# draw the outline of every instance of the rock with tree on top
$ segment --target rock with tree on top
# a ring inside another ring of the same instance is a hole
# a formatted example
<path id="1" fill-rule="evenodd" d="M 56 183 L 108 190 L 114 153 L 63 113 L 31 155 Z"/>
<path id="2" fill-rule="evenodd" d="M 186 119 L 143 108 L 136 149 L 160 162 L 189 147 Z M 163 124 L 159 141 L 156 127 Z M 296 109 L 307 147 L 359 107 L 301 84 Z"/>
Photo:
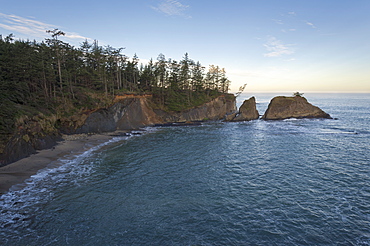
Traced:
<path id="1" fill-rule="evenodd" d="M 297 92 L 293 94 L 293 97 L 278 96 L 273 98 L 270 103 L 265 113 L 262 117 L 262 119 L 267 120 L 281 120 L 291 118 L 319 118 L 332 119 L 331 116 L 319 108 L 320 107 L 315 106 L 308 102 L 306 98 L 302 96 L 304 94 Z"/>

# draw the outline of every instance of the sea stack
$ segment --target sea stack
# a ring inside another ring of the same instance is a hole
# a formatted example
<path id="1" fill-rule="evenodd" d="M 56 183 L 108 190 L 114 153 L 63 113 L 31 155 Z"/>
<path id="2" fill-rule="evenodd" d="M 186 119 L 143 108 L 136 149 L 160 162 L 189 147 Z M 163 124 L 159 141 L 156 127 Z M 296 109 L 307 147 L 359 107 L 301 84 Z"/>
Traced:
<path id="1" fill-rule="evenodd" d="M 239 112 L 232 115 L 229 115 L 226 119 L 226 121 L 246 121 L 255 120 L 259 118 L 259 114 L 256 108 L 256 102 L 255 97 L 252 97 L 247 100 L 245 100 L 239 109 Z"/>
<path id="2" fill-rule="evenodd" d="M 292 97 L 277 96 L 273 98 L 270 103 L 265 113 L 262 117 L 262 119 L 267 120 L 281 120 L 291 118 L 321 118 L 332 119 L 329 114 L 326 113 L 318 107 L 314 106 L 307 101 L 307 99 L 299 95 Z"/>

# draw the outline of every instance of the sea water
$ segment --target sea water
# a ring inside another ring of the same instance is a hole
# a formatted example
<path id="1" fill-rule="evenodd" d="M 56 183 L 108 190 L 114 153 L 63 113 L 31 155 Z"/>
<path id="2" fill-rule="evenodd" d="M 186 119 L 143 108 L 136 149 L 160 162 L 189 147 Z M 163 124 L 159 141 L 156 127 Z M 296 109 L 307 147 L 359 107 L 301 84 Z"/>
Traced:
<path id="1" fill-rule="evenodd" d="M 116 138 L 112 141 L 95 147 L 85 153 L 58 160 L 62 165 L 42 170 L 28 181 L 25 188 L 8 192 L 0 198 L 0 245 L 370 245 L 370 94 L 308 94 L 305 98 L 337 119 L 291 119 L 280 121 L 257 121 L 229 123 L 219 121 L 205 123 L 199 126 L 149 128 L 142 136 Z M 263 114 L 273 94 L 256 94 L 258 111 Z M 245 94 L 238 98 L 238 105 L 251 94 Z"/>

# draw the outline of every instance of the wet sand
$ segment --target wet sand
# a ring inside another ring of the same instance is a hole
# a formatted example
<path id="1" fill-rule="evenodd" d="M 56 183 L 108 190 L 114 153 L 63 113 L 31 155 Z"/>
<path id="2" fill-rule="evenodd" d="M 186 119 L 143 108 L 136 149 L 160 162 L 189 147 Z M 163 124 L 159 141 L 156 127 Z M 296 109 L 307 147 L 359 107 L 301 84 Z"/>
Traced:
<path id="1" fill-rule="evenodd" d="M 67 155 L 83 153 L 85 151 L 97 145 L 108 141 L 118 134 L 124 134 L 120 132 L 121 133 L 99 134 L 91 135 L 83 134 L 62 136 L 65 140 L 60 142 L 51 149 L 42 150 L 37 153 L 3 167 L 0 167 L 0 195 L 5 193 L 15 185 L 23 184 L 27 179 L 34 175 L 40 170 L 47 167 L 53 162 Z"/>

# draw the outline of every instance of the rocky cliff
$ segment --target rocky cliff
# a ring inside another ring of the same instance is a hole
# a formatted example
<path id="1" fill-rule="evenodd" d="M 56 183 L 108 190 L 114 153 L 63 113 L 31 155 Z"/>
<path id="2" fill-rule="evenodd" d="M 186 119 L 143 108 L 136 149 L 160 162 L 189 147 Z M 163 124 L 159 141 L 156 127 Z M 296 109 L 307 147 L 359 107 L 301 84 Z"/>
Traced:
<path id="1" fill-rule="evenodd" d="M 56 117 L 47 117 L 41 114 L 33 117 L 28 117 L 26 116 L 19 120 L 21 122 L 18 127 L 15 133 L 9 140 L 5 146 L 3 153 L 0 153 L 0 166 L 13 162 L 28 156 L 34 153 L 38 150 L 50 148 L 55 145 L 57 141 L 61 140 L 61 136 L 59 132 L 55 127 Z"/>
<path id="2" fill-rule="evenodd" d="M 149 100 L 151 99 L 151 95 L 145 95 L 143 96 L 129 96 L 125 97 L 121 96 L 116 98 L 112 106 L 105 108 L 98 109 L 92 112 L 78 116 L 71 117 L 70 119 L 64 119 L 61 130 L 65 133 L 92 133 L 111 132 L 117 130 L 131 130 L 146 126 L 162 123 L 163 121 L 153 110 L 149 105 Z"/>
<path id="3" fill-rule="evenodd" d="M 216 98 L 209 102 L 197 107 L 181 112 L 167 112 L 159 109 L 154 110 L 150 105 L 151 95 L 145 95 L 147 96 L 123 97 L 117 97 L 114 104 L 108 108 L 100 109 L 90 113 L 81 115 L 77 120 L 75 116 L 70 119 L 65 120 L 62 124 L 64 133 L 94 133 L 109 132 L 117 130 L 132 130 L 147 126 L 157 125 L 169 123 L 188 122 L 223 119 L 226 114 L 235 110 L 235 98 L 233 95 L 221 96 Z"/>
<path id="4" fill-rule="evenodd" d="M 279 120 L 291 118 L 327 118 L 331 119 L 330 115 L 326 113 L 318 107 L 314 106 L 308 102 L 306 98 L 299 96 L 289 97 L 279 96 L 272 99 L 265 113 L 262 117 L 262 119 L 267 120 Z"/>
<path id="5" fill-rule="evenodd" d="M 226 121 L 246 121 L 255 120 L 259 118 L 259 113 L 256 108 L 256 102 L 255 97 L 252 97 L 247 100 L 246 99 L 240 107 L 238 112 L 233 114 L 229 114 L 226 118 Z"/>
<path id="6" fill-rule="evenodd" d="M 186 122 L 223 119 L 227 113 L 235 111 L 236 108 L 234 95 L 222 95 L 203 105 L 181 112 L 167 112 L 160 110 L 154 110 L 151 106 L 151 95 L 127 95 L 125 96 L 117 96 L 111 106 L 107 107 L 85 112 L 65 118 L 59 118 L 53 117 L 45 119 L 40 116 L 25 120 L 10 140 L 3 151 L 0 155 L 0 166 L 2 166 L 28 156 L 39 150 L 52 147 L 59 140 L 61 140 L 61 134 L 94 133 L 111 132 L 117 130 L 130 130 L 137 129 L 142 127 L 168 123 Z"/>
<path id="7" fill-rule="evenodd" d="M 167 123 L 172 122 L 191 122 L 196 121 L 215 120 L 219 120 L 224 119 L 225 115 L 235 111 L 236 109 L 235 96 L 230 94 L 226 94 L 228 95 L 223 95 L 216 98 L 209 102 L 197 107 L 181 112 L 166 112 L 162 110 L 155 110 L 156 114 L 161 118 L 163 122 Z"/>

